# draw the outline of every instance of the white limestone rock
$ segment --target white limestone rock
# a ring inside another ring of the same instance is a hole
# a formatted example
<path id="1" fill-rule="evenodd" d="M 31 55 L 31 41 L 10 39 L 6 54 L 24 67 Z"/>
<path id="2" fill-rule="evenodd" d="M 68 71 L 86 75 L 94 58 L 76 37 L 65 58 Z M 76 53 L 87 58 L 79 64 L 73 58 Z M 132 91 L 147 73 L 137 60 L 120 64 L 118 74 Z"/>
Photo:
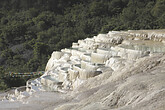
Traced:
<path id="1" fill-rule="evenodd" d="M 69 78 L 70 81 L 74 80 L 78 77 L 79 73 L 78 71 L 71 69 L 68 70 Z"/>
<path id="2" fill-rule="evenodd" d="M 77 56 L 71 56 L 70 59 L 72 64 L 80 64 L 81 59 Z"/>
<path id="3" fill-rule="evenodd" d="M 73 70 L 80 72 L 81 68 L 81 64 L 75 64 L 77 65 L 73 65 Z"/>
<path id="4" fill-rule="evenodd" d="M 65 53 L 58 51 L 56 51 L 52 53 L 51 58 L 53 59 L 57 59 L 57 60 L 61 58 L 64 54 Z"/>
<path id="5" fill-rule="evenodd" d="M 72 43 L 72 48 L 78 48 L 79 46 L 79 44 L 77 43 Z"/>
<path id="6" fill-rule="evenodd" d="M 104 64 L 111 56 L 105 54 L 93 53 L 91 55 L 91 62 L 93 63 L 100 64 Z"/>
<path id="7" fill-rule="evenodd" d="M 59 74 L 58 81 L 61 82 L 65 82 L 63 81 L 67 80 L 67 73 L 63 72 L 60 72 Z"/>
<path id="8" fill-rule="evenodd" d="M 116 71 L 124 67 L 125 66 L 124 62 L 127 62 L 125 60 L 120 58 L 121 57 L 114 57 L 110 58 L 106 63 L 105 66 L 111 67 L 114 71 Z"/>
<path id="9" fill-rule="evenodd" d="M 72 50 L 70 49 L 64 48 L 66 49 L 61 49 L 61 52 L 67 53 L 71 53 Z"/>
<path id="10" fill-rule="evenodd" d="M 87 61 L 91 61 L 91 54 L 83 54 L 81 57 L 81 59 Z"/>
<path id="11" fill-rule="evenodd" d="M 84 80 L 82 80 L 78 78 L 73 82 L 72 87 L 73 87 L 73 91 L 74 90 L 82 84 L 83 84 Z"/>
<path id="12" fill-rule="evenodd" d="M 59 59 L 67 62 L 70 60 L 71 54 L 72 53 L 64 53 L 64 55 Z"/>
<path id="13" fill-rule="evenodd" d="M 81 69 L 79 73 L 79 77 L 81 80 L 85 80 L 91 77 L 97 76 L 97 75 L 101 74 L 101 71 L 97 71 L 91 70 Z"/>
<path id="14" fill-rule="evenodd" d="M 118 51 L 118 56 L 120 56 L 125 59 L 128 59 L 135 60 L 145 56 L 148 56 L 149 54 L 149 52 L 145 51 L 141 51 L 130 49 L 117 46 L 114 47 L 110 49 L 117 51 Z"/>
<path id="15" fill-rule="evenodd" d="M 54 63 L 54 62 L 58 61 L 63 55 L 65 53 L 57 51 L 56 51 L 54 52 L 53 52 L 50 59 L 49 59 L 47 64 L 46 67 L 45 71 L 47 71 L 51 69 L 52 67 L 53 69 Z"/>

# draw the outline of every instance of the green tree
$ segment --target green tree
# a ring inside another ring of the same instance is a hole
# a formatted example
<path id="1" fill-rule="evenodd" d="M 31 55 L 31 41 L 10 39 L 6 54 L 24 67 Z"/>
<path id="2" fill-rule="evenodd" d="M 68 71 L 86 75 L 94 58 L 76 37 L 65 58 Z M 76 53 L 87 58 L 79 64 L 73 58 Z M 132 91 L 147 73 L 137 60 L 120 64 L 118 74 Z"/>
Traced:
<path id="1" fill-rule="evenodd" d="M 89 10 L 92 16 L 99 16 L 104 14 L 108 11 L 108 7 L 104 2 L 98 1 L 93 1 L 91 4 L 90 9 Z"/>
<path id="2" fill-rule="evenodd" d="M 163 13 L 157 21 L 160 28 L 163 29 L 165 28 L 165 13 Z"/>
<path id="3" fill-rule="evenodd" d="M 0 91 L 3 90 L 4 90 L 8 88 L 4 81 L 3 76 L 4 78 L 5 73 L 4 69 L 1 65 L 0 68 Z"/>
<path id="4" fill-rule="evenodd" d="M 36 42 L 34 46 L 34 58 L 37 58 L 38 59 L 42 57 L 43 56 L 48 55 L 46 54 L 50 53 L 50 50 L 48 45 L 44 43 L 38 42 Z"/>
<path id="5" fill-rule="evenodd" d="M 153 8 L 152 12 L 155 17 L 160 17 L 165 11 L 165 0 L 156 0 L 156 3 L 154 7 Z"/>

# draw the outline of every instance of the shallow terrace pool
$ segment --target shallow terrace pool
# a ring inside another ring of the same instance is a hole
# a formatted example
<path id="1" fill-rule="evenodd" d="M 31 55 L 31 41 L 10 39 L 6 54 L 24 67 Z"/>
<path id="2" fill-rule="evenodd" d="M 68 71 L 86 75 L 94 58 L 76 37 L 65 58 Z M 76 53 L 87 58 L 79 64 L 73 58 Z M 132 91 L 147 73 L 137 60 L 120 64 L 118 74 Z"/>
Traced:
<path id="1" fill-rule="evenodd" d="M 53 81 L 58 82 L 53 76 L 49 75 L 45 76 L 43 78 Z"/>
<path id="2" fill-rule="evenodd" d="M 165 44 L 161 43 L 161 42 L 147 41 L 140 41 L 142 42 L 139 41 L 137 42 L 133 42 L 129 45 L 123 45 L 125 44 L 120 45 L 120 47 L 128 49 L 136 50 L 141 51 L 149 51 L 153 53 L 164 53 L 165 51 Z"/>

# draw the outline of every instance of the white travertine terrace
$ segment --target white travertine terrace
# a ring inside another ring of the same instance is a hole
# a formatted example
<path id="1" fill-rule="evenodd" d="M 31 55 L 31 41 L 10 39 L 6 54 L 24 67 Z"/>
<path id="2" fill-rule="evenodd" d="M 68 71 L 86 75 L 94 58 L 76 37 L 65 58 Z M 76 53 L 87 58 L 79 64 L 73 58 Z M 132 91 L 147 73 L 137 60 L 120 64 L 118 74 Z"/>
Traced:
<path id="1" fill-rule="evenodd" d="M 52 56 L 48 62 L 47 66 L 46 67 L 46 73 L 49 74 L 54 70 L 51 69 L 57 69 L 57 65 L 59 64 L 58 68 L 63 68 L 64 66 L 62 63 L 69 62 L 70 62 L 68 68 L 65 69 L 68 71 L 62 72 L 58 71 L 58 72 L 53 74 L 57 74 L 56 80 L 60 82 L 64 82 L 66 80 L 71 83 L 70 88 L 76 89 L 73 86 L 75 82 L 78 87 L 78 82 L 82 82 L 86 80 L 91 77 L 93 77 L 102 73 L 104 69 L 102 68 L 110 68 L 114 71 L 118 70 L 125 67 L 125 65 L 127 65 L 131 63 L 134 63 L 137 59 L 148 56 L 152 53 L 157 52 L 164 52 L 165 49 L 163 48 L 164 44 L 161 42 L 163 42 L 165 37 L 165 33 L 164 30 L 154 30 L 156 31 L 148 30 L 130 30 L 128 31 L 110 31 L 109 33 L 105 34 L 97 34 L 99 35 L 92 37 L 94 38 L 87 38 L 83 40 L 78 40 L 78 42 L 72 44 L 72 48 L 68 49 L 62 49 L 61 52 L 53 52 Z M 157 45 L 157 42 L 159 42 L 160 46 Z M 67 54 L 70 54 L 66 56 L 63 56 L 67 53 Z M 62 62 L 61 64 L 58 63 Z"/>
<path id="2" fill-rule="evenodd" d="M 106 34 L 100 34 L 91 38 L 87 38 L 83 40 L 78 40 L 78 42 L 72 44 L 72 48 L 67 49 L 63 49 L 60 51 L 56 51 L 52 53 L 51 57 L 46 65 L 45 74 L 38 79 L 31 81 L 27 81 L 27 91 L 28 93 L 32 92 L 36 90 L 43 90 L 42 85 L 46 86 L 51 91 L 56 91 L 65 92 L 68 90 L 76 89 L 80 85 L 89 78 L 94 77 L 98 75 L 103 73 L 106 68 L 109 68 L 115 71 L 122 69 L 127 65 L 132 65 L 139 59 L 143 57 L 150 56 L 156 52 L 157 53 L 165 52 L 164 44 L 165 40 L 165 30 L 131 30 L 127 31 L 111 31 Z"/>

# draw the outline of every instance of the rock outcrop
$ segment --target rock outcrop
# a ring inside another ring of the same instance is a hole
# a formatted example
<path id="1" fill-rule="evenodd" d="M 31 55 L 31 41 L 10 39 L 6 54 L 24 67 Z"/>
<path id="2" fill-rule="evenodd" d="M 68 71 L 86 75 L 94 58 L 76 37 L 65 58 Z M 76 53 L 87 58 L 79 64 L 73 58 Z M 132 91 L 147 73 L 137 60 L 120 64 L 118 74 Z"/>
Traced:
<path id="1" fill-rule="evenodd" d="M 110 109 L 117 110 L 163 110 L 165 106 L 165 90 L 164 86 L 165 82 L 164 77 L 165 79 L 164 66 L 165 56 L 163 55 L 156 55 L 147 58 L 143 58 L 138 61 L 132 65 L 127 66 L 127 68 L 113 72 L 112 73 L 108 71 L 107 72 L 93 78 L 89 79 L 70 94 L 73 95 L 74 99 L 73 99 L 68 103 L 63 104 L 58 107 L 57 107 L 53 110 L 69 110 L 66 108 L 71 108 L 71 110 L 89 110 L 94 109 L 103 110 L 112 110 Z M 76 99 L 76 102 L 72 101 Z"/>
<path id="2" fill-rule="evenodd" d="M 76 43 L 72 43 L 72 48 L 67 49 L 63 49 L 60 51 L 53 52 L 51 57 L 47 64 L 44 77 L 41 77 L 41 82 L 43 78 L 45 81 L 45 75 L 49 75 L 55 79 L 50 78 L 50 79 L 46 78 L 46 80 L 50 80 L 46 83 L 42 83 L 46 86 L 51 85 L 53 85 L 48 83 L 51 79 L 57 82 L 59 82 L 64 83 L 60 87 L 64 86 L 65 87 L 60 89 L 67 89 L 65 88 L 72 89 L 77 89 L 72 86 L 72 85 L 76 85 L 74 83 L 78 84 L 76 87 L 80 86 L 79 85 L 76 81 L 77 80 L 81 82 L 80 84 L 89 78 L 94 77 L 102 73 L 104 69 L 109 68 L 110 68 L 114 71 L 116 71 L 126 67 L 127 65 L 131 65 L 135 63 L 138 59 L 148 56 L 150 56 L 155 53 L 160 53 L 165 52 L 164 45 L 162 42 L 165 36 L 165 34 L 164 30 L 155 30 L 154 32 L 150 30 L 142 30 L 136 31 L 131 30 L 127 31 L 111 31 L 107 34 L 100 34 L 91 38 L 87 38 L 83 40 L 80 40 Z M 67 84 L 69 85 L 64 85 Z"/>
<path id="3" fill-rule="evenodd" d="M 165 48 L 164 40 L 165 38 L 165 30 L 130 30 L 128 31 L 111 31 L 106 34 L 100 34 L 91 38 L 87 38 L 83 40 L 79 40 L 77 43 L 73 43 L 71 48 L 65 49 L 58 51 L 53 52 L 48 62 L 45 70 L 45 74 L 36 80 L 28 81 L 26 91 L 25 93 L 17 90 L 15 94 L 17 94 L 17 100 L 21 100 L 21 96 L 25 101 L 25 96 L 29 97 L 33 92 L 40 91 L 57 91 L 61 93 L 65 93 L 64 98 L 60 98 L 60 103 L 54 103 L 51 108 L 55 110 L 89 110 L 93 109 L 102 110 L 146 110 L 165 110 L 165 68 L 165 54 L 164 56 Z M 14 96 L 10 96 L 14 101 Z"/>

